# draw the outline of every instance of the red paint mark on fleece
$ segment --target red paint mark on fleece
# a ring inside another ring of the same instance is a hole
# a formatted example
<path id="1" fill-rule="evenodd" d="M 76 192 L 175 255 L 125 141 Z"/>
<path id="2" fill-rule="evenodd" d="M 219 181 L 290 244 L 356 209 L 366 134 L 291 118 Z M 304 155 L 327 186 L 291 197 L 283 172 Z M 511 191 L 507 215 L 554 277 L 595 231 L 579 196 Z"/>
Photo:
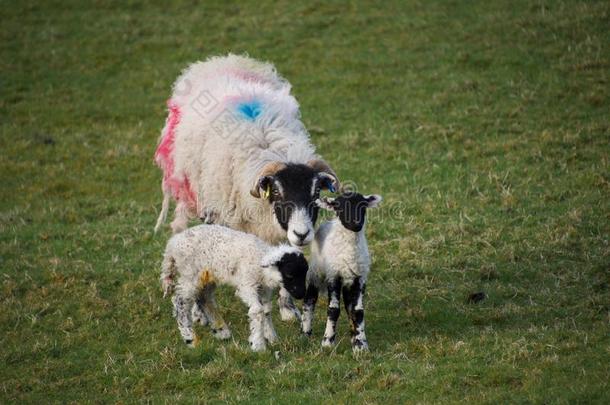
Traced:
<path id="1" fill-rule="evenodd" d="M 184 174 L 178 177 L 174 172 L 175 165 L 173 156 L 175 137 L 175 129 L 181 118 L 181 112 L 179 107 L 171 98 L 167 103 L 169 112 L 163 134 L 160 142 L 155 153 L 155 162 L 160 167 L 164 174 L 163 179 L 163 186 L 164 190 L 169 190 L 176 201 L 186 202 L 189 208 L 196 208 L 196 196 L 192 189 L 188 177 Z"/>

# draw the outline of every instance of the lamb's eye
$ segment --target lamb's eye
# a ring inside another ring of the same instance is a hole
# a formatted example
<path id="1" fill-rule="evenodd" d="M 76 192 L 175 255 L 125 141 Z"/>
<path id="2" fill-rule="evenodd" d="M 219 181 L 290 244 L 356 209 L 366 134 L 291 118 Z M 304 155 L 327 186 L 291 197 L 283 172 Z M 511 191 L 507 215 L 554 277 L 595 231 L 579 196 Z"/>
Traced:
<path id="1" fill-rule="evenodd" d="M 314 192 L 314 196 L 315 194 L 316 196 L 320 194 L 321 190 L 320 187 L 316 187 Z"/>
<path id="2" fill-rule="evenodd" d="M 273 195 L 276 196 L 280 196 L 280 193 L 278 189 L 273 189 L 272 192 Z"/>

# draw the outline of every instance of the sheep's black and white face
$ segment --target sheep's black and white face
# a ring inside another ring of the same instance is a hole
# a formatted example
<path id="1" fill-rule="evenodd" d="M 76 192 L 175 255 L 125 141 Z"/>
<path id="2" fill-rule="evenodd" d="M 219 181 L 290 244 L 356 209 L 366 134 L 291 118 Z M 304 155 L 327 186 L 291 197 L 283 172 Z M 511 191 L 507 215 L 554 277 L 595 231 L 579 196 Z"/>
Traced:
<path id="1" fill-rule="evenodd" d="M 314 239 L 314 226 L 317 219 L 319 207 L 314 202 L 319 198 L 321 189 L 329 189 L 334 190 L 335 178 L 326 172 L 321 172 L 307 165 L 301 164 L 287 164 L 273 174 L 261 177 L 258 186 L 261 191 L 261 195 L 271 203 L 278 224 L 286 232 L 289 242 L 294 246 L 303 246 L 308 244 Z"/>
<path id="2" fill-rule="evenodd" d="M 319 206 L 328 210 L 335 212 L 344 227 L 354 232 L 360 232 L 364 226 L 367 209 L 377 207 L 383 198 L 378 195 L 362 195 L 358 193 L 350 193 L 344 194 L 336 198 L 325 198 L 316 202 Z"/>
<path id="3" fill-rule="evenodd" d="M 301 253 L 285 253 L 276 264 L 277 267 L 282 277 L 282 286 L 296 299 L 304 299 L 306 288 L 306 276 L 308 269 L 308 264 L 303 254 Z"/>

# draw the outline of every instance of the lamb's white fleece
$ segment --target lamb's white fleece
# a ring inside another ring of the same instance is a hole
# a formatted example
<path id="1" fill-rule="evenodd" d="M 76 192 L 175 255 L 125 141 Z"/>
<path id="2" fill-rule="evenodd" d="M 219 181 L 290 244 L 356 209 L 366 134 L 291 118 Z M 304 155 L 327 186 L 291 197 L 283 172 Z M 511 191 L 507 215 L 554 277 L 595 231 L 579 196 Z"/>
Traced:
<path id="1" fill-rule="evenodd" d="M 216 337 L 229 338 L 230 331 L 217 310 L 214 295 L 214 290 L 217 284 L 227 284 L 235 287 L 237 296 L 249 307 L 250 327 L 250 342 L 253 350 L 265 350 L 266 341 L 272 342 L 278 339 L 271 320 L 271 292 L 282 285 L 282 276 L 275 264 L 286 254 L 302 254 L 299 249 L 286 245 L 270 246 L 255 236 L 216 225 L 198 225 L 173 236 L 168 242 L 162 263 L 161 282 L 165 294 L 175 291 L 173 298 L 174 312 L 182 336 L 186 343 L 194 345 L 193 317 L 209 322 Z"/>

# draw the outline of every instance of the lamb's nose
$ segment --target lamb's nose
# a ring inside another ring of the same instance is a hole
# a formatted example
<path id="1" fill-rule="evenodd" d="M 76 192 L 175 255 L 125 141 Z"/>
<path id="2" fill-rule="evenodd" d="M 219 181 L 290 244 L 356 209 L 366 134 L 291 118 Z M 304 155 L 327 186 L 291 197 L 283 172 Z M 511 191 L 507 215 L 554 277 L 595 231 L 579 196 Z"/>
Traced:
<path id="1" fill-rule="evenodd" d="M 301 234 L 296 231 L 293 231 L 294 234 L 302 241 L 306 238 L 309 233 L 309 230 L 305 231 L 307 232 Z"/>

